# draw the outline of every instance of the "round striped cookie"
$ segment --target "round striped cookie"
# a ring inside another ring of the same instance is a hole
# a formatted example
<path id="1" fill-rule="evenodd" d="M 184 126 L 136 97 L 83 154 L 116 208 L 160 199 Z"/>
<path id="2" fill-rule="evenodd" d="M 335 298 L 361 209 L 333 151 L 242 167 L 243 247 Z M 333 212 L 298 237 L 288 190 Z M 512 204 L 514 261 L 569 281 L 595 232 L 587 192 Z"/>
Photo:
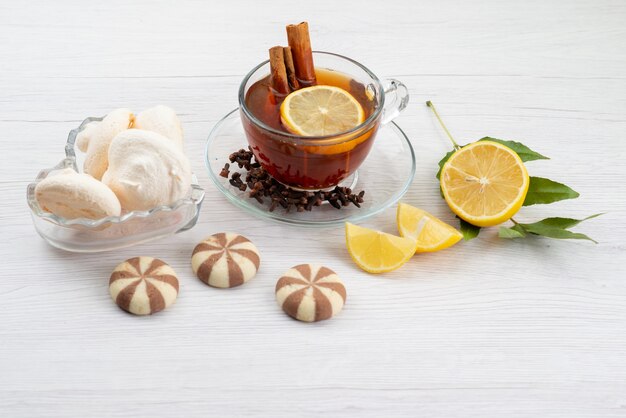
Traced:
<path id="1" fill-rule="evenodd" d="M 290 316 L 301 321 L 312 322 L 329 319 L 341 311 L 346 299 L 346 290 L 342 282 L 334 271 L 326 267 L 314 264 L 302 264 L 291 268 L 278 280 L 275 291 L 278 304 Z"/>
<path id="2" fill-rule="evenodd" d="M 149 315 L 160 311 L 170 306 L 176 300 L 179 289 L 179 283 L 174 270 L 166 263 L 158 259 L 143 256 L 129 259 L 118 265 L 110 276 L 109 287 L 111 297 L 119 307 L 128 312 L 138 315 Z"/>
<path id="3" fill-rule="evenodd" d="M 258 250 L 252 242 L 243 236 L 235 233 L 218 233 L 207 238 L 195 247 L 192 256 L 192 269 L 199 279 L 211 286 L 221 288 L 228 288 L 241 285 L 255 276 L 260 264 L 260 256 Z"/>

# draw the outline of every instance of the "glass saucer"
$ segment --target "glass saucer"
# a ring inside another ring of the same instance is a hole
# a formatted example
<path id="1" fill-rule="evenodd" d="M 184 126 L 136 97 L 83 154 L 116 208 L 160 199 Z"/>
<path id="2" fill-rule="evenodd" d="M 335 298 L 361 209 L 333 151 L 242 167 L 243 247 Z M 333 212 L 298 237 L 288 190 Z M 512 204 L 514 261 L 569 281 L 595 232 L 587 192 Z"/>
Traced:
<path id="1" fill-rule="evenodd" d="M 357 172 L 343 181 L 340 186 L 351 187 L 355 193 L 365 190 L 364 201 L 359 209 L 352 204 L 337 210 L 326 202 L 310 211 L 298 212 L 294 208 L 288 213 L 280 206 L 270 213 L 268 197 L 263 205 L 248 197 L 249 191 L 243 192 L 231 185 L 227 179 L 219 175 L 225 164 L 229 162 L 229 155 L 242 148 L 247 150 L 248 145 L 237 107 L 217 123 L 209 135 L 205 150 L 205 160 L 209 176 L 216 186 L 232 203 L 258 217 L 282 223 L 308 227 L 323 227 L 340 225 L 347 221 L 356 223 L 376 214 L 396 203 L 406 192 L 414 177 L 416 166 L 414 151 L 408 138 L 396 123 L 392 122 L 380 127 L 370 153 Z M 238 168 L 237 164 L 230 164 L 230 172 L 239 171 L 245 179 L 245 170 Z"/>

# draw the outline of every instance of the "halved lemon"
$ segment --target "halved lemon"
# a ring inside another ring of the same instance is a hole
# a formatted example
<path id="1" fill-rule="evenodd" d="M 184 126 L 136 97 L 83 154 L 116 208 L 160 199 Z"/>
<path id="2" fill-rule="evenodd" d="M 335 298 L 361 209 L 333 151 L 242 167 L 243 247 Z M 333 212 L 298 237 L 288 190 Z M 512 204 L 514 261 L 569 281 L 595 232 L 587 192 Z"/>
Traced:
<path id="1" fill-rule="evenodd" d="M 318 85 L 297 90 L 289 94 L 282 103 L 280 109 L 281 121 L 286 128 L 293 133 L 304 136 L 321 136 L 337 134 L 354 128 L 364 122 L 364 110 L 358 101 L 349 93 L 341 88 L 325 85 Z"/>
<path id="2" fill-rule="evenodd" d="M 403 237 L 408 237 L 416 241 L 417 245 L 416 252 L 433 252 L 445 249 L 455 244 L 462 238 L 462 234 L 456 229 L 427 212 L 419 208 L 403 203 L 399 203 L 397 211 L 397 224 L 399 233 Z"/>
<path id="3" fill-rule="evenodd" d="M 529 187 L 529 176 L 525 166 L 517 154 L 509 148 L 501 144 L 491 141 L 479 141 L 468 145 L 455 152 L 448 160 L 442 168 L 440 179 L 441 190 L 447 203 L 453 212 L 466 221 L 474 225 L 482 227 L 497 225 L 509 219 L 519 210 L 523 203 Z"/>
<path id="4" fill-rule="evenodd" d="M 380 273 L 392 271 L 400 267 L 408 261 L 415 253 L 416 242 L 410 238 L 400 237 L 348 223 L 346 223 L 346 241 L 348 252 L 356 264 L 364 270 L 370 273 Z"/>

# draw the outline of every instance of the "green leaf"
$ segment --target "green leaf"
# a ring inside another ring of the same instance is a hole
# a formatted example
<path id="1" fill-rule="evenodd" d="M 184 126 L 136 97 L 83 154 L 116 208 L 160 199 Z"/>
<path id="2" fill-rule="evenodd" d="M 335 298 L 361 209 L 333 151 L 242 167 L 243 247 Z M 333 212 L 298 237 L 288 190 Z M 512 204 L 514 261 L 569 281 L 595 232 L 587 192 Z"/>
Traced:
<path id="1" fill-rule="evenodd" d="M 520 229 L 516 226 L 509 228 L 500 226 L 498 234 L 500 238 L 512 239 L 519 238 L 523 238 L 527 235 L 523 232 L 523 228 L 520 232 Z"/>
<path id="2" fill-rule="evenodd" d="M 460 230 L 462 234 L 465 241 L 468 241 L 475 238 L 479 235 L 480 229 L 480 227 L 471 224 L 465 221 L 457 216 L 457 217 L 460 221 Z"/>
<path id="3" fill-rule="evenodd" d="M 510 229 L 514 230 L 525 236 L 527 235 L 527 231 L 519 224 L 517 224 L 510 228 Z"/>
<path id="4" fill-rule="evenodd" d="M 439 161 L 438 166 L 439 164 L 439 169 L 436 175 L 436 177 L 439 181 L 442 169 L 444 165 L 447 161 L 456 151 L 457 150 L 453 150 L 445 154 L 445 156 Z"/>
<path id="5" fill-rule="evenodd" d="M 580 220 L 571 218 L 553 217 L 544 219 L 540 221 L 530 224 L 520 224 L 524 227 L 534 227 L 532 226 L 547 227 L 565 229 L 571 228 L 579 224 L 584 221 L 600 216 L 603 213 L 598 213 L 585 218 Z"/>
<path id="6" fill-rule="evenodd" d="M 525 224 L 524 227 L 528 232 L 537 235 L 557 239 L 582 239 L 591 241 L 597 244 L 597 242 L 586 235 L 581 233 L 576 233 L 565 229 L 543 225 L 539 222 L 534 224 Z"/>
<path id="7" fill-rule="evenodd" d="M 523 162 L 544 159 L 549 159 L 549 158 L 532 150 L 523 144 L 519 142 L 506 140 L 502 140 L 494 138 L 489 137 L 485 137 L 479 140 L 483 141 L 487 140 L 496 142 L 506 146 L 510 148 L 517 153 Z"/>
<path id="8" fill-rule="evenodd" d="M 517 224 L 516 227 L 520 227 L 525 231 L 532 234 L 551 238 L 562 239 L 583 239 L 592 241 L 597 244 L 597 242 L 584 234 L 571 232 L 567 229 L 577 225 L 586 220 L 602 215 L 601 213 L 595 214 L 580 220 L 571 218 L 553 217 L 544 219 L 534 223 Z"/>
<path id="9" fill-rule="evenodd" d="M 536 204 L 547 204 L 562 200 L 578 198 L 579 194 L 575 191 L 566 185 L 544 178 L 530 176 L 530 184 L 523 206 L 528 206 Z"/>

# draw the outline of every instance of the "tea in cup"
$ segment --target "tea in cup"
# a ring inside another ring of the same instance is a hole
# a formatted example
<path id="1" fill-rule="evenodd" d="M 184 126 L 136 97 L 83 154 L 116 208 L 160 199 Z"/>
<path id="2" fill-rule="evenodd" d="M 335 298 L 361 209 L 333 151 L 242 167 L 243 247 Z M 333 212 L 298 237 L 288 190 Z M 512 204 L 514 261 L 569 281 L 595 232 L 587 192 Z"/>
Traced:
<path id="1" fill-rule="evenodd" d="M 363 65 L 347 57 L 327 52 L 309 52 L 308 79 L 299 78 L 297 68 L 295 74 L 289 74 L 289 64 L 285 64 L 287 77 L 277 84 L 275 63 L 270 60 L 262 63 L 247 74 L 241 84 L 239 92 L 240 115 L 248 142 L 257 160 L 270 175 L 283 184 L 296 189 L 313 190 L 329 188 L 335 186 L 355 172 L 366 158 L 371 149 L 380 125 L 389 122 L 405 108 L 408 102 L 408 92 L 405 86 L 397 80 L 388 80 L 384 83 Z M 358 109 L 358 122 L 343 130 L 328 133 L 320 126 L 312 126 L 317 120 L 307 120 L 307 114 L 301 112 L 298 118 L 291 119 L 290 109 L 285 109 L 288 100 L 291 107 L 308 101 L 319 101 L 320 112 L 328 112 L 324 121 L 337 122 L 334 112 L 353 113 Z M 293 53 L 293 63 L 298 64 L 302 52 L 295 49 Z M 315 134 L 302 134 L 305 129 L 311 129 Z M 325 106 L 332 101 L 338 104 L 333 108 Z M 298 90 L 293 90 L 292 82 L 298 84 Z M 292 100 L 289 95 L 302 96 Z"/>

